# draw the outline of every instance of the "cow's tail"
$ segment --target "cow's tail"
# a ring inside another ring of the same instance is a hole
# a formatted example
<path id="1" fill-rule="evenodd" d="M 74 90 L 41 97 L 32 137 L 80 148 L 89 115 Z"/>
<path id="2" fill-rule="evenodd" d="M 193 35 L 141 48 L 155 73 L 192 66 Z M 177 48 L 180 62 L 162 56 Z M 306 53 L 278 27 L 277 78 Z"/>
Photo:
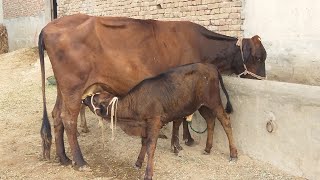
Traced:
<path id="1" fill-rule="evenodd" d="M 228 114 L 232 113 L 233 109 L 233 108 L 230 101 L 228 93 L 225 88 L 223 80 L 221 75 L 219 71 L 218 70 L 218 75 L 221 87 L 226 97 L 227 101 L 226 107 L 225 109 Z"/>
<path id="2" fill-rule="evenodd" d="M 51 128 L 50 123 L 48 117 L 46 104 L 45 87 L 45 74 L 44 57 L 44 53 L 45 47 L 43 37 L 43 31 L 41 31 L 39 35 L 38 47 L 39 53 L 40 62 L 41 68 L 42 88 L 43 104 L 43 116 L 41 128 L 40 132 L 42 140 L 43 155 L 44 159 L 50 160 L 50 152 L 52 141 Z"/>

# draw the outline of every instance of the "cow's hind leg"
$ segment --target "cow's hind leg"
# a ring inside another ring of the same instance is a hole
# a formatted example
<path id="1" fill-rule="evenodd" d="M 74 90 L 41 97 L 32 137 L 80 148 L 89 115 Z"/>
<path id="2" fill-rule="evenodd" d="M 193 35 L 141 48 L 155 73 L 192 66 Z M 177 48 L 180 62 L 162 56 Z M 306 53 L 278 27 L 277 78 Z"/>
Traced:
<path id="1" fill-rule="evenodd" d="M 54 122 L 55 143 L 56 147 L 56 154 L 59 161 L 62 165 L 69 165 L 71 164 L 71 160 L 66 156 L 64 142 L 64 136 L 63 138 L 64 132 L 64 127 L 62 122 L 61 113 L 62 104 L 60 103 L 62 102 L 61 98 L 61 94 L 58 88 L 57 89 L 58 93 L 56 101 L 56 103 L 53 110 L 52 115 Z"/>
<path id="2" fill-rule="evenodd" d="M 183 118 L 179 118 L 181 119 L 178 119 L 174 121 L 173 122 L 172 136 L 171 141 L 171 148 L 173 148 L 173 152 L 176 154 L 178 154 L 180 150 L 184 150 L 183 149 L 180 145 L 179 140 L 179 128 L 181 124 L 184 119 Z"/>
<path id="3" fill-rule="evenodd" d="M 89 131 L 88 126 L 87 128 L 87 123 L 85 115 L 85 110 L 86 106 L 82 104 L 81 103 L 80 113 L 81 125 L 80 123 L 81 131 L 81 132 L 88 133 Z"/>
<path id="4" fill-rule="evenodd" d="M 79 114 L 80 108 L 81 97 L 81 93 L 75 93 L 71 94 L 65 93 L 64 100 L 62 106 L 62 116 L 63 124 L 65 128 L 72 154 L 74 163 L 74 168 L 77 169 L 82 170 L 86 170 L 86 166 L 87 164 L 84 159 L 82 154 L 80 148 L 77 138 L 77 118 Z M 79 91 L 77 92 L 81 92 L 83 91 Z"/>
<path id="5" fill-rule="evenodd" d="M 216 118 L 212 111 L 208 108 L 204 106 L 202 106 L 199 110 L 199 112 L 204 119 L 206 120 L 207 126 L 207 136 L 206 147 L 204 151 L 205 154 L 209 154 L 211 150 L 213 141 L 213 136 L 215 124 L 215 118 Z"/>

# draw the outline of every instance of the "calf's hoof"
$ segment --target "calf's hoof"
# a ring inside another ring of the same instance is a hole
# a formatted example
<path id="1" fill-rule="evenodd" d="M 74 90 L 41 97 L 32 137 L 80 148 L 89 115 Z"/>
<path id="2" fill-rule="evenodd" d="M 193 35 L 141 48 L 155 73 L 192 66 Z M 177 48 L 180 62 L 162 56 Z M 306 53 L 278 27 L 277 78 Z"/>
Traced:
<path id="1" fill-rule="evenodd" d="M 85 127 L 81 129 L 81 132 L 86 133 L 90 132 L 88 128 L 86 127 Z"/>
<path id="2" fill-rule="evenodd" d="M 63 158 L 65 159 L 58 158 L 58 162 L 59 161 L 61 165 L 66 166 L 72 165 L 72 161 L 68 158 Z"/>
<path id="3" fill-rule="evenodd" d="M 230 157 L 229 162 L 237 162 L 238 158 L 236 157 Z"/>
<path id="4" fill-rule="evenodd" d="M 144 178 L 144 180 L 152 180 L 152 176 L 149 176 L 145 175 Z"/>
<path id="5" fill-rule="evenodd" d="M 186 145 L 189 146 L 193 146 L 195 142 L 194 139 L 190 138 L 191 139 L 186 139 L 185 142 Z"/>
<path id="6" fill-rule="evenodd" d="M 203 155 L 209 155 L 210 154 L 210 150 L 204 150 L 203 153 Z"/>
<path id="7" fill-rule="evenodd" d="M 141 162 L 137 160 L 134 166 L 136 170 L 137 168 L 137 170 L 141 169 L 142 165 L 142 162 Z"/>
<path id="8" fill-rule="evenodd" d="M 173 151 L 177 156 L 182 149 L 183 151 L 183 149 L 179 143 L 175 143 L 171 146 L 173 147 Z"/>

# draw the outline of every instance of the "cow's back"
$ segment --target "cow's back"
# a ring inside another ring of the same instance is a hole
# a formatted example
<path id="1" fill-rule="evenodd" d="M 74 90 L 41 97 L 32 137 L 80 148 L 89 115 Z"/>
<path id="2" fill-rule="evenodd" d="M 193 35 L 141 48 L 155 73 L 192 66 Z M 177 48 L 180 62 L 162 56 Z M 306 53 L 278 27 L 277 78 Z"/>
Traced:
<path id="1" fill-rule="evenodd" d="M 79 15 L 66 16 L 49 23 L 44 29 L 44 36 L 45 46 L 48 52 L 58 84 L 68 84 L 67 88 L 69 88 L 71 83 L 83 79 L 87 79 L 86 86 L 96 83 L 106 84 L 118 94 L 123 94 L 139 82 L 148 77 L 154 76 L 170 68 L 183 64 L 200 61 L 200 56 L 195 43 L 196 24 L 188 22 L 168 22 L 152 20 L 140 20 L 122 17 L 97 17 L 78 14 Z M 72 73 L 68 72 L 72 69 Z M 70 77 L 64 78 L 69 75 Z"/>

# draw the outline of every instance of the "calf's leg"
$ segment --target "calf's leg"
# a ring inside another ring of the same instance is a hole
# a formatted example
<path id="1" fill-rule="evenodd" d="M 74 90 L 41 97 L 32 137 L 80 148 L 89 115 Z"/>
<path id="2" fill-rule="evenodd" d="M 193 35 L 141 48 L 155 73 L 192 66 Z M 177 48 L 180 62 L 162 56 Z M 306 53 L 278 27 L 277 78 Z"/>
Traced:
<path id="1" fill-rule="evenodd" d="M 174 153 L 178 154 L 180 150 L 184 150 L 183 149 L 180 145 L 179 140 L 179 128 L 181 124 L 184 119 L 183 118 L 179 118 L 181 119 L 178 119 L 174 121 L 173 122 L 172 136 L 171 141 L 171 148 L 173 148 Z"/>
<path id="2" fill-rule="evenodd" d="M 186 145 L 188 146 L 192 146 L 194 144 L 194 140 L 191 136 L 188 126 L 188 122 L 184 119 L 183 124 L 183 140 L 184 140 Z"/>
<path id="3" fill-rule="evenodd" d="M 162 126 L 161 120 L 160 117 L 156 117 L 152 119 L 148 119 L 147 126 L 147 152 L 148 158 L 146 170 L 144 178 L 146 180 L 152 180 L 153 172 L 154 168 L 153 165 L 154 167 L 153 161 L 154 163 L 154 154 L 156 147 L 156 145 L 160 129 Z"/>
<path id="4" fill-rule="evenodd" d="M 216 110 L 217 117 L 223 127 L 226 134 L 228 138 L 229 143 L 230 155 L 230 160 L 234 160 L 237 159 L 237 149 L 234 143 L 234 137 L 233 139 L 232 129 L 231 125 L 230 118 L 221 105 Z"/>
<path id="5" fill-rule="evenodd" d="M 146 152 L 146 148 L 147 150 L 146 145 L 147 139 L 146 137 L 142 137 L 141 140 L 141 145 L 142 143 L 141 148 L 141 149 L 137 160 L 135 164 L 135 167 L 140 169 L 142 166 L 142 162 L 143 164 Z"/>
<path id="6" fill-rule="evenodd" d="M 215 118 L 216 118 L 212 111 L 208 108 L 204 106 L 202 106 L 199 110 L 199 112 L 204 119 L 206 120 L 207 126 L 207 136 L 206 147 L 204 151 L 205 154 L 209 154 L 211 150 L 213 141 L 213 136 L 215 124 Z"/>

